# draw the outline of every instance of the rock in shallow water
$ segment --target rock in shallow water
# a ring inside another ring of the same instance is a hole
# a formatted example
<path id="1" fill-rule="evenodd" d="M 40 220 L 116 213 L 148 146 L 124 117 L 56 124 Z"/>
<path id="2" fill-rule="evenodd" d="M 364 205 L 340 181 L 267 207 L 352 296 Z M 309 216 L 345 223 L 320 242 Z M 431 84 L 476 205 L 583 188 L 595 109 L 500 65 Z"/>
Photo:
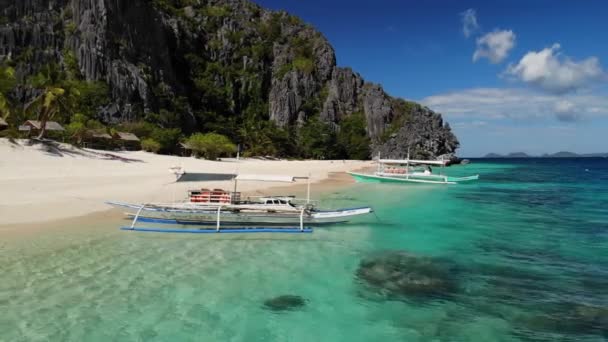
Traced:
<path id="1" fill-rule="evenodd" d="M 302 307 L 306 305 L 306 300 L 302 297 L 295 295 L 284 295 L 276 297 L 264 301 L 264 308 L 274 311 L 284 311 L 297 309 Z"/>
<path id="2" fill-rule="evenodd" d="M 386 253 L 362 260 L 356 273 L 357 277 L 372 288 L 379 290 L 389 296 L 401 298 L 412 297 L 443 297 L 452 294 L 456 289 L 456 284 L 450 273 L 450 268 L 432 258 L 416 256 L 402 251 Z"/>
<path id="3" fill-rule="evenodd" d="M 551 332 L 555 332 L 576 335 L 594 335 L 608 337 L 608 308 L 601 306 L 582 303 L 576 303 L 564 302 L 560 303 L 549 304 L 545 307 L 539 306 L 542 311 L 534 315 L 529 316 L 520 323 L 529 329 Z"/>

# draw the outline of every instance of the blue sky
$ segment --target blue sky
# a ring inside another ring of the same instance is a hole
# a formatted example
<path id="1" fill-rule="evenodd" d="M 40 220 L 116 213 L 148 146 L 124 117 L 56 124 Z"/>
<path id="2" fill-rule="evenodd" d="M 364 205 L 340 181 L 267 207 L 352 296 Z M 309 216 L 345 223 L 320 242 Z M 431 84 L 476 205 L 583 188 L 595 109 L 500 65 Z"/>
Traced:
<path id="1" fill-rule="evenodd" d="M 434 110 L 441 112 L 457 134 L 461 142 L 460 156 L 479 156 L 489 152 L 502 153 L 520 151 L 536 154 L 566 150 L 577 152 L 608 152 L 608 110 L 608 74 L 604 64 L 608 65 L 608 45 L 604 36 L 608 30 L 608 1 L 560 1 L 538 0 L 498 2 L 490 1 L 412 1 L 382 0 L 368 1 L 324 0 L 256 0 L 260 5 L 273 9 L 283 9 L 302 18 L 320 30 L 334 46 L 339 66 L 351 66 L 368 81 L 382 84 L 389 94 L 421 102 Z"/>

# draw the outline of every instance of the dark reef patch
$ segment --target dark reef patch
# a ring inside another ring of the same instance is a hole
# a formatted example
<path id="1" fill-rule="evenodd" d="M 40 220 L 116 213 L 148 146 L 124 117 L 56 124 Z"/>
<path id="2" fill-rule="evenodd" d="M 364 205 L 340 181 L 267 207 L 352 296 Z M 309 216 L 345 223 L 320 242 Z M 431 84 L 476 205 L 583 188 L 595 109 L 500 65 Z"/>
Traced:
<path id="1" fill-rule="evenodd" d="M 264 301 L 263 306 L 267 309 L 273 311 L 288 311 L 298 309 L 304 307 L 306 304 L 307 300 L 300 296 L 294 295 L 282 295 Z"/>
<path id="2" fill-rule="evenodd" d="M 608 337 L 608 308 L 601 306 L 592 305 L 580 303 L 563 302 L 559 303 L 553 303 L 539 309 L 543 310 L 531 315 L 522 317 L 520 323 L 524 329 L 529 329 L 533 331 L 540 331 L 573 335 L 592 335 Z"/>
<path id="3" fill-rule="evenodd" d="M 453 275 L 455 269 L 452 265 L 448 265 L 441 260 L 422 256 L 417 256 L 401 251 L 391 251 L 369 257 L 362 260 L 356 272 L 356 276 L 359 280 L 370 288 L 391 299 L 426 298 L 445 298 L 451 296 L 458 288 L 457 283 Z"/>

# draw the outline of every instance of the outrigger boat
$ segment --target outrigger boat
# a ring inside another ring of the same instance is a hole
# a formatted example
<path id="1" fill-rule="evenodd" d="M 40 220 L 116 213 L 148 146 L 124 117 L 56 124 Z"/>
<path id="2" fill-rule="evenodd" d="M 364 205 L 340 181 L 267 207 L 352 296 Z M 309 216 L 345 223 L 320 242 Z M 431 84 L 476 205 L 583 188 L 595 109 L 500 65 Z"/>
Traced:
<path id="1" fill-rule="evenodd" d="M 234 182 L 234 191 L 199 189 L 188 191 L 188 201 L 173 203 L 156 203 L 134 204 L 119 202 L 105 202 L 108 204 L 124 210 L 127 216 L 133 218 L 132 225 L 121 229 L 128 230 L 163 232 L 194 232 L 198 233 L 213 232 L 312 232 L 311 226 L 315 226 L 347 222 L 354 217 L 371 213 L 372 209 L 368 207 L 364 207 L 330 210 L 326 211 L 317 209 L 310 199 L 310 182 L 308 182 L 307 200 L 302 204 L 298 204 L 295 196 L 270 196 L 252 197 L 242 200 L 241 193 L 236 191 L 237 180 L 280 181 L 287 181 L 292 182 L 299 178 L 310 180 L 306 177 L 244 175 L 228 174 Z M 136 222 L 143 222 L 178 225 L 201 226 L 197 229 L 178 229 L 140 228 L 136 227 Z M 189 174 L 187 181 L 193 181 L 192 174 Z M 178 176 L 178 183 L 182 176 Z"/>
<path id="2" fill-rule="evenodd" d="M 378 166 L 376 172 L 369 174 L 353 172 L 347 172 L 358 182 L 391 182 L 398 183 L 402 182 L 417 183 L 446 184 L 456 184 L 461 182 L 477 180 L 480 175 L 475 175 L 463 177 L 451 177 L 444 174 L 443 170 L 449 161 L 441 160 L 414 160 L 409 158 L 404 160 L 382 159 L 378 160 Z M 433 174 L 431 166 L 441 166 L 442 172 L 439 174 Z"/>

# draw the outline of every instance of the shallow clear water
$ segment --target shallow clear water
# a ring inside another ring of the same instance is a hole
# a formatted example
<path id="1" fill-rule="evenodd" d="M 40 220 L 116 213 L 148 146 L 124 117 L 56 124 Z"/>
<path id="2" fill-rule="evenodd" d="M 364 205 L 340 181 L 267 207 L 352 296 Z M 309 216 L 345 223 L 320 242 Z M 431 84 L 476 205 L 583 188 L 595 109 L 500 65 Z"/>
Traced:
<path id="1" fill-rule="evenodd" d="M 358 184 L 338 193 L 325 194 L 323 206 L 356 206 L 372 202 L 378 215 L 351 224 L 317 229 L 313 234 L 287 235 L 208 236 L 121 232 L 116 229 L 118 222 L 96 222 L 81 228 L 39 233 L 20 239 L 8 239 L 0 243 L 0 341 L 96 341 L 119 340 L 164 341 L 498 341 L 540 340 L 604 341 L 608 336 L 608 225 L 608 161 L 604 159 L 573 160 L 514 160 L 474 161 L 472 165 L 449 168 L 450 175 L 481 173 L 480 182 L 453 186 L 376 184 Z M 366 285 L 355 275 L 362 259 L 386 250 L 401 250 L 448 266 L 457 286 L 445 295 L 432 297 L 386 296 L 386 292 Z M 265 300 L 285 294 L 303 296 L 306 306 L 278 313 L 263 306 Z"/>

